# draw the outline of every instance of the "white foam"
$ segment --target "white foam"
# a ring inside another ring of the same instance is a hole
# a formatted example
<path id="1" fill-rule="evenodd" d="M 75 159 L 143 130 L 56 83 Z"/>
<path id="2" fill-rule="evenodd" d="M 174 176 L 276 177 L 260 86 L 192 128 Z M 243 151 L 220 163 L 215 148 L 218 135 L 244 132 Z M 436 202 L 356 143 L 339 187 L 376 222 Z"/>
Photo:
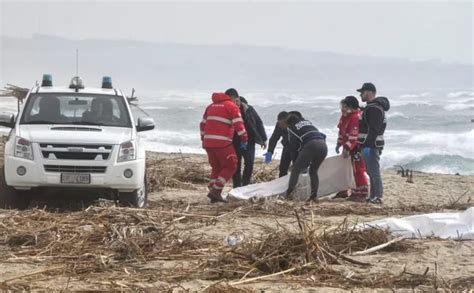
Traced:
<path id="1" fill-rule="evenodd" d="M 399 118 L 397 117 L 404 118 L 409 118 L 406 115 L 401 112 L 388 112 L 386 116 L 388 117 L 386 118 Z"/>
<path id="2" fill-rule="evenodd" d="M 458 155 L 460 156 L 474 159 L 474 129 L 470 130 L 472 131 L 456 133 L 444 133 L 420 131 L 414 132 L 408 140 L 403 142 L 403 146 L 414 149 L 427 148 L 431 154 L 454 155 Z"/>
<path id="3" fill-rule="evenodd" d="M 469 110 L 474 109 L 474 104 L 456 103 L 454 104 L 452 104 L 444 106 L 444 109 L 448 111 L 456 111 Z"/>
<path id="4" fill-rule="evenodd" d="M 155 106 L 143 106 L 145 107 L 140 107 L 141 109 L 146 110 L 166 110 L 170 109 L 169 107 Z"/>
<path id="5" fill-rule="evenodd" d="M 448 98 L 452 98 L 465 97 L 470 96 L 470 97 L 474 96 L 474 92 L 464 91 L 458 91 L 456 92 L 448 93 L 447 96 Z"/>
<path id="6" fill-rule="evenodd" d="M 431 97 L 432 95 L 432 94 L 428 92 L 423 92 L 425 93 L 417 94 L 406 94 L 399 96 L 399 98 L 404 99 L 409 99 L 418 98 L 423 97 L 421 98 Z"/>

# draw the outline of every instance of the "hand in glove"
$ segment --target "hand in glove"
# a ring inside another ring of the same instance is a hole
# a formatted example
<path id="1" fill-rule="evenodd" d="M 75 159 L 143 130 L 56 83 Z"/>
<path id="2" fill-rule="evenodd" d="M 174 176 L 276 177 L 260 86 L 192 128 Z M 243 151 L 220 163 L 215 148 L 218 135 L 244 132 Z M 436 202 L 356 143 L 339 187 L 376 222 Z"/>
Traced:
<path id="1" fill-rule="evenodd" d="M 364 147 L 366 148 L 363 148 L 362 153 L 364 157 L 369 157 L 370 155 L 370 151 L 372 150 L 368 147 Z"/>
<path id="2" fill-rule="evenodd" d="M 248 142 L 246 141 L 242 141 L 240 144 L 240 149 L 244 151 L 246 151 L 248 147 Z"/>
<path id="3" fill-rule="evenodd" d="M 265 158 L 265 163 L 269 164 L 270 163 L 271 163 L 273 156 L 273 154 L 269 152 L 268 152 L 263 155 Z"/>
<path id="4" fill-rule="evenodd" d="M 336 145 L 336 149 L 335 147 L 336 154 L 340 154 L 340 150 L 341 146 L 339 143 Z"/>

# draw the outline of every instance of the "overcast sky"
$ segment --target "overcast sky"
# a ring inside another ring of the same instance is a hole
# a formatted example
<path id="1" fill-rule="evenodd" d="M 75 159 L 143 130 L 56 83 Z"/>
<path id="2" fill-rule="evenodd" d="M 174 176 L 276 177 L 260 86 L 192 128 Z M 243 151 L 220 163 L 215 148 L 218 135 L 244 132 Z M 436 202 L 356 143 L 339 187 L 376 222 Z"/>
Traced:
<path id="1" fill-rule="evenodd" d="M 335 52 L 360 55 L 410 58 L 415 60 L 436 58 L 451 62 L 473 63 L 473 18 L 474 8 L 472 2 L 362 2 L 358 1 L 298 3 L 257 1 L 215 3 L 194 1 L 190 2 L 87 2 L 69 1 L 53 2 L 49 1 L 41 2 L 7 1 L 1 0 L 1 36 L 28 37 L 35 33 L 49 34 L 76 39 L 92 38 L 101 39 L 128 39 L 148 41 L 199 44 L 242 44 Z"/>

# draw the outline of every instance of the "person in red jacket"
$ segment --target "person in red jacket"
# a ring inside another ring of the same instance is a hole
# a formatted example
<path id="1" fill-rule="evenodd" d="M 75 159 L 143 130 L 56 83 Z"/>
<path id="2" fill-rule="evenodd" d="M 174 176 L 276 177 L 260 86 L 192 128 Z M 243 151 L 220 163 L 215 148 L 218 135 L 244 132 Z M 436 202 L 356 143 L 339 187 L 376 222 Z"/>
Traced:
<path id="1" fill-rule="evenodd" d="M 232 144 L 234 133 L 238 134 L 241 140 L 240 149 L 246 150 L 248 143 L 248 137 L 239 108 L 230 97 L 223 93 L 213 93 L 212 98 L 213 103 L 206 108 L 200 127 L 202 144 L 208 155 L 209 162 L 212 169 L 208 196 L 212 203 L 225 201 L 222 197 L 222 192 L 225 185 L 233 176 L 237 167 L 237 156 L 234 148 Z"/>
<path id="2" fill-rule="evenodd" d="M 368 179 L 366 173 L 366 169 L 364 159 L 363 161 L 357 141 L 359 132 L 359 127 L 360 113 L 358 100 L 353 96 L 348 96 L 341 101 L 341 109 L 342 115 L 338 125 L 339 131 L 339 135 L 335 153 L 339 154 L 341 146 L 343 148 L 342 155 L 346 158 L 351 157 L 352 161 L 356 184 L 356 188 L 351 190 L 351 194 L 348 199 L 348 200 L 360 202 L 364 202 L 368 195 Z M 348 197 L 348 191 L 341 191 L 336 196 L 336 198 L 344 198 Z"/>

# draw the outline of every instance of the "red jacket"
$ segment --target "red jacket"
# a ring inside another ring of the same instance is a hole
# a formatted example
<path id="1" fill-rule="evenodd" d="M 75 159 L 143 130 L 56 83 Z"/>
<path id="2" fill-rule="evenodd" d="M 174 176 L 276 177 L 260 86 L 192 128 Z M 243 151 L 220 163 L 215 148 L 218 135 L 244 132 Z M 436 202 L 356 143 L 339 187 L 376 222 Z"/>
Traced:
<path id="1" fill-rule="evenodd" d="M 232 144 L 233 136 L 235 132 L 240 136 L 241 141 L 247 141 L 248 137 L 240 111 L 239 107 L 234 103 L 230 97 L 223 93 L 213 93 L 212 98 L 213 103 L 207 107 L 200 125 L 201 133 L 201 138 L 204 148 L 221 148 Z"/>
<path id="2" fill-rule="evenodd" d="M 357 147 L 358 143 L 357 142 L 359 131 L 359 127 L 360 111 L 356 110 L 358 111 L 349 112 L 343 115 L 340 120 L 338 125 L 339 131 L 338 143 L 346 150 L 350 152 L 354 151 Z"/>

